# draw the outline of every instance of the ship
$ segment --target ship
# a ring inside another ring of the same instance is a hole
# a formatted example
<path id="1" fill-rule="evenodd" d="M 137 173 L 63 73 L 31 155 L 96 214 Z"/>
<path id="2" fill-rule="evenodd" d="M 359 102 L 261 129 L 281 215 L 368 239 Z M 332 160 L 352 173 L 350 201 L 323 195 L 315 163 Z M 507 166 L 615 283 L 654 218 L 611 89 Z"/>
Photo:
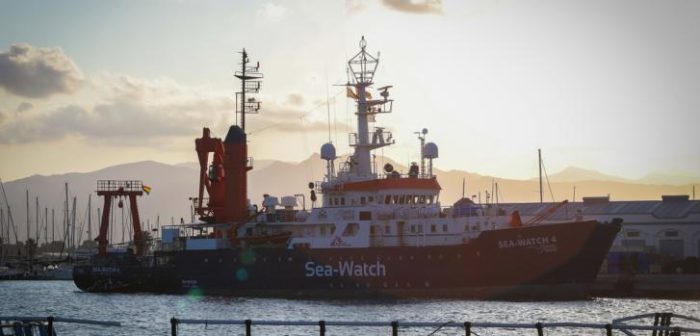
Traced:
<path id="1" fill-rule="evenodd" d="M 387 164 L 378 169 L 371 151 L 396 144 L 392 132 L 380 127 L 369 128 L 382 114 L 393 113 L 392 85 L 372 90 L 380 58 L 369 52 L 363 36 L 357 53 L 348 62 L 347 96 L 356 103 L 357 130 L 348 137 L 352 153 L 342 160 L 337 157 L 335 145 L 330 142 L 321 145 L 321 159 L 327 162 L 323 180 L 308 183 L 310 206 L 307 210 L 305 193 L 280 198 L 265 194 L 259 207 L 248 199 L 247 174 L 253 167 L 253 159 L 248 157 L 248 141 L 245 126 L 245 114 L 258 112 L 261 103 L 251 96 L 258 92 L 263 76 L 258 65 L 251 65 L 246 50 L 242 52 L 241 70 L 235 73 L 241 83 L 241 91 L 237 93 L 236 123 L 230 127 L 224 139 L 213 137 L 209 128 L 203 128 L 202 136 L 194 141 L 200 168 L 198 197 L 191 198 L 199 221 L 164 227 L 155 247 L 141 230 L 137 211 L 132 210 L 134 230 L 132 247 L 123 254 L 108 251 L 109 208 L 113 197 L 128 196 L 133 209 L 145 186 L 139 181 L 98 181 L 97 194 L 105 197 L 97 254 L 86 263 L 74 266 L 73 277 L 76 287 L 88 292 L 143 292 L 272 297 L 442 297 L 552 300 L 585 298 L 621 225 L 621 220 L 551 222 L 545 214 L 524 223 L 516 212 L 479 204 L 466 197 L 447 207 L 440 202 L 441 187 L 433 171 L 433 161 L 439 157 L 437 144 L 426 141 L 427 129 L 419 132 L 421 160 L 410 165 L 407 172 L 402 172 Z"/>

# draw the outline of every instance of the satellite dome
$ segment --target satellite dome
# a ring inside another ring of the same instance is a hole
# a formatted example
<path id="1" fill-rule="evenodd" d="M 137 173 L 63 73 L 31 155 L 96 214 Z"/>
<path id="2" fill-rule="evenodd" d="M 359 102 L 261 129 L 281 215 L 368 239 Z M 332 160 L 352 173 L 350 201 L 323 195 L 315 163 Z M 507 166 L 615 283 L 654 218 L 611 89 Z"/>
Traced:
<path id="1" fill-rule="evenodd" d="M 336 150 L 333 144 L 331 143 L 326 143 L 322 145 L 321 150 L 321 158 L 325 160 L 335 160 L 336 158 Z"/>
<path id="2" fill-rule="evenodd" d="M 384 166 L 384 171 L 387 173 L 391 173 L 394 169 L 393 165 L 389 164 L 391 163 L 386 163 Z"/>
<path id="3" fill-rule="evenodd" d="M 423 150 L 423 154 L 424 158 L 432 159 L 437 158 L 438 158 L 438 148 L 436 144 L 431 142 L 425 144 Z"/>

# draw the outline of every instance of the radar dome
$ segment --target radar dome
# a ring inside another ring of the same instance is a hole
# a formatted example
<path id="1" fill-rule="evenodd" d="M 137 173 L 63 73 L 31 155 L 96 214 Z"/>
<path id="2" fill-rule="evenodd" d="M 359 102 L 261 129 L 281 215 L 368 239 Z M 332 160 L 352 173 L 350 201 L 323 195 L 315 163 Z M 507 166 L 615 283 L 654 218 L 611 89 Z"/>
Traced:
<path id="1" fill-rule="evenodd" d="M 436 144 L 431 142 L 424 144 L 423 155 L 424 157 L 430 159 L 438 158 L 438 148 Z"/>
<path id="2" fill-rule="evenodd" d="M 331 143 L 326 143 L 322 145 L 321 150 L 321 158 L 325 160 L 335 160 L 336 158 L 336 150 L 333 144 Z"/>
<path id="3" fill-rule="evenodd" d="M 389 164 L 391 163 L 386 163 L 384 166 L 384 170 L 386 173 L 390 173 L 394 170 L 393 165 Z"/>

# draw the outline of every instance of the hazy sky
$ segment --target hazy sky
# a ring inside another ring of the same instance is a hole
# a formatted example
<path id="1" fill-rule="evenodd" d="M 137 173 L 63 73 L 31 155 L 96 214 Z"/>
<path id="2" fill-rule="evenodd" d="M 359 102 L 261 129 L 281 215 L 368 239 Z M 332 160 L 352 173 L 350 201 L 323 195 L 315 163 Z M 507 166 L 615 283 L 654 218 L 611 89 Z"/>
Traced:
<path id="1" fill-rule="evenodd" d="M 336 97 L 330 107 L 332 134 L 340 153 L 347 153 L 347 122 L 354 126 L 351 103 L 334 84 L 346 83 L 345 60 L 358 51 L 358 42 L 364 34 L 371 53 L 382 52 L 375 87 L 393 84 L 394 114 L 380 117 L 377 124 L 393 131 L 397 144 L 383 153 L 401 162 L 418 159 L 418 147 L 414 132 L 428 127 L 428 139 L 437 143 L 441 151 L 436 166 L 512 178 L 527 178 L 537 175 L 536 148 L 542 148 L 549 173 L 574 165 L 634 179 L 655 171 L 700 173 L 700 1 L 412 1 L 402 0 L 366 1 L 8 1 L 0 0 L 0 177 L 6 181 L 30 175 L 94 170 L 113 164 L 145 160 L 173 163 L 196 160 L 194 140 L 207 125 L 221 138 L 234 119 L 233 96 L 239 84 L 232 75 L 238 65 L 238 51 L 245 47 L 253 61 L 260 61 L 266 79 L 260 97 L 264 104 L 261 114 L 247 117 L 251 154 L 257 159 L 301 161 L 328 141 L 326 96 Z"/>

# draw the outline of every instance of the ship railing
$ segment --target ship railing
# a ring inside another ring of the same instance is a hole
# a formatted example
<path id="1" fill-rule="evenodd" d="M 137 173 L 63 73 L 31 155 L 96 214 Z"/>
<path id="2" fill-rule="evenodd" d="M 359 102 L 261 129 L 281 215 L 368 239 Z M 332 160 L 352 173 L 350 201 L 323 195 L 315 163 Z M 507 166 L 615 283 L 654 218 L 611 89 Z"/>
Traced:
<path id="1" fill-rule="evenodd" d="M 391 336 L 398 336 L 400 329 L 432 328 L 431 335 L 442 329 L 462 329 L 467 336 L 472 334 L 474 329 L 531 329 L 536 330 L 538 336 L 543 336 L 545 329 L 596 329 L 604 331 L 607 336 L 612 336 L 615 329 L 629 336 L 635 336 L 634 332 L 653 331 L 652 335 L 663 335 L 674 336 L 684 334 L 700 334 L 700 328 L 672 326 L 671 319 L 675 318 L 690 322 L 700 323 L 700 319 L 692 317 L 670 313 L 650 313 L 622 318 L 606 323 L 558 322 L 514 323 L 484 322 L 458 322 L 454 321 L 440 322 L 377 321 L 328 321 L 324 320 L 314 321 L 252 320 L 231 320 L 179 319 L 174 317 L 170 320 L 172 336 L 178 336 L 178 325 L 203 325 L 207 326 L 222 325 L 234 325 L 245 326 L 245 336 L 252 336 L 253 326 L 265 326 L 318 327 L 318 335 L 325 336 L 327 327 L 361 327 L 386 328 L 391 331 Z M 654 318 L 653 325 L 629 324 L 625 322 Z"/>
<path id="2" fill-rule="evenodd" d="M 10 335 L 20 335 L 22 334 L 31 335 L 33 330 L 38 329 L 37 335 L 55 335 L 56 333 L 54 326 L 54 323 L 67 323 L 112 327 L 120 327 L 122 323 L 113 321 L 105 321 L 81 319 L 67 318 L 52 316 L 45 317 L 23 316 L 0 316 L 0 328 L 5 328 L 12 329 L 12 331 L 19 330 L 19 333 L 14 333 Z"/>
<path id="3" fill-rule="evenodd" d="M 144 192 L 143 182 L 139 180 L 97 180 L 97 192 L 113 192 L 117 191 L 124 192 Z"/>
<path id="4" fill-rule="evenodd" d="M 395 140 L 391 132 L 382 130 L 378 128 L 374 132 L 365 132 L 368 142 L 366 145 L 372 148 L 376 148 L 380 147 L 394 144 Z M 360 145 L 360 138 L 359 133 L 349 133 L 349 146 L 354 147 Z"/>

